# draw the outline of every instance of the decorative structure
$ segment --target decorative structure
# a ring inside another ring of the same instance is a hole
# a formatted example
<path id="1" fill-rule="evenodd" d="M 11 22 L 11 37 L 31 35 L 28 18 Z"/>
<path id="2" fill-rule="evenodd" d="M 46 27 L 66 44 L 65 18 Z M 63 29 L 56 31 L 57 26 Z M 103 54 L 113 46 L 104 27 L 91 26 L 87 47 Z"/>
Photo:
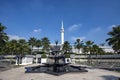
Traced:
<path id="1" fill-rule="evenodd" d="M 60 50 L 60 46 L 57 45 L 57 41 L 56 43 L 56 46 L 52 47 L 51 50 L 53 52 L 50 52 L 47 59 L 47 63 L 45 63 L 42 65 L 30 67 L 26 67 L 25 69 L 26 69 L 25 73 L 41 73 L 42 72 L 55 75 L 59 75 L 71 72 L 87 72 L 87 70 L 85 70 L 85 67 L 77 66 L 78 65 L 73 65 L 69 63 L 66 63 L 65 60 L 65 54 L 62 54 Z"/>

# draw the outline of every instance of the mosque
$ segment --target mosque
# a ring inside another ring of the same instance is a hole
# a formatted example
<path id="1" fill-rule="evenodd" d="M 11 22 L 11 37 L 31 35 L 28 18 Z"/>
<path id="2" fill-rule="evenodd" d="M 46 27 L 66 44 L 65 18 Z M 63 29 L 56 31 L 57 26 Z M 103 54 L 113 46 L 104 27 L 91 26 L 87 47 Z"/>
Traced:
<path id="1" fill-rule="evenodd" d="M 64 43 L 64 31 L 65 33 L 63 21 L 61 21 L 61 30 L 60 28 L 61 39 L 60 44 L 57 45 L 62 46 Z M 98 46 L 101 48 L 106 52 L 110 52 L 113 53 L 115 51 L 109 46 Z M 72 46 L 72 52 L 74 53 L 78 53 L 78 50 L 73 47 L 75 46 Z M 35 51 L 39 48 L 34 47 L 33 50 Z M 50 46 L 55 46 L 57 44 L 50 44 Z M 80 49 L 79 54 L 83 53 L 82 52 L 82 49 Z"/>
<path id="2" fill-rule="evenodd" d="M 64 29 L 63 20 L 61 23 L 61 32 L 60 30 L 61 34 L 61 45 L 65 44 L 64 43 Z M 106 52 L 112 52 L 113 54 L 114 51 L 111 47 L 107 46 L 98 46 L 101 48 Z M 73 47 L 75 46 L 72 46 L 72 52 L 77 53 L 78 53 L 78 50 Z M 81 54 L 82 53 L 82 49 L 81 48 L 79 53 Z"/>

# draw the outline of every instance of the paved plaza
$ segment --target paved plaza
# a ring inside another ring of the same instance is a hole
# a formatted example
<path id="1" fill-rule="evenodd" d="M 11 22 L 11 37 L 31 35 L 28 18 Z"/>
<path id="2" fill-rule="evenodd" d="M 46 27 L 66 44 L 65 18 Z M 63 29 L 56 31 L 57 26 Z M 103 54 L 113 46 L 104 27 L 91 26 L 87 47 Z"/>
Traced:
<path id="1" fill-rule="evenodd" d="M 74 73 L 68 73 L 63 75 L 57 76 L 52 75 L 44 73 L 25 73 L 25 67 L 21 67 L 17 68 L 13 68 L 9 70 L 1 72 L 0 73 L 0 80 L 119 80 L 118 78 L 120 77 L 120 73 L 116 72 L 110 71 L 99 69 L 93 69 L 87 68 L 88 72 Z M 28 66 L 32 66 L 34 65 L 30 65 Z"/>

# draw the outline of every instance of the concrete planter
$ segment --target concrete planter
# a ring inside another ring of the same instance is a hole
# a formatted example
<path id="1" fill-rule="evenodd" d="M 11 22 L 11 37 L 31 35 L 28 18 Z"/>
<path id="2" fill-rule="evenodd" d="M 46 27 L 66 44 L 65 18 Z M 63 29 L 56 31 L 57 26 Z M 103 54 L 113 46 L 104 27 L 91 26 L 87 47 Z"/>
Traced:
<path id="1" fill-rule="evenodd" d="M 16 59 L 16 65 L 20 64 L 18 65 L 24 65 L 33 64 L 33 59 L 35 58 L 31 55 L 26 55 L 25 57 L 19 58 Z"/>
<path id="2" fill-rule="evenodd" d="M 47 58 L 41 58 L 41 64 L 44 63 L 46 63 L 47 62 Z"/>
<path id="3" fill-rule="evenodd" d="M 70 54 L 70 58 L 73 58 L 71 59 L 75 58 L 75 54 Z"/>

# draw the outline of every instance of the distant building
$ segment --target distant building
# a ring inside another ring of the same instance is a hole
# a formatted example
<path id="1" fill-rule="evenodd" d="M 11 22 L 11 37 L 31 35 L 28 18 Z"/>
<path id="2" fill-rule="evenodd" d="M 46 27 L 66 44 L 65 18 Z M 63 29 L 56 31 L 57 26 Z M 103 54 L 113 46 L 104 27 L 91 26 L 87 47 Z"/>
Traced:
<path id="1" fill-rule="evenodd" d="M 63 43 L 64 45 L 64 29 L 63 20 L 61 23 L 61 31 L 60 29 L 61 37 L 61 43 L 57 45 L 62 46 L 60 47 L 62 48 Z M 101 48 L 106 52 L 114 53 L 113 52 L 115 51 L 109 46 L 98 46 Z M 78 53 L 78 49 L 74 49 L 76 48 L 73 46 L 72 47 L 72 52 L 76 53 L 80 54 L 83 53 L 82 49 L 80 49 L 79 53 Z M 33 50 L 33 51 L 37 51 L 38 49 L 38 48 L 34 47 Z M 50 44 L 51 47 L 56 45 L 57 44 Z M 39 48 L 39 50 L 40 51 L 42 48 Z"/>
<path id="2" fill-rule="evenodd" d="M 76 47 L 72 46 L 72 51 L 73 53 L 82 54 L 83 53 L 82 48 L 78 51 L 79 50 L 74 48 Z"/>
<path id="3" fill-rule="evenodd" d="M 114 53 L 114 50 L 109 46 L 98 46 L 101 48 L 106 52 Z"/>

